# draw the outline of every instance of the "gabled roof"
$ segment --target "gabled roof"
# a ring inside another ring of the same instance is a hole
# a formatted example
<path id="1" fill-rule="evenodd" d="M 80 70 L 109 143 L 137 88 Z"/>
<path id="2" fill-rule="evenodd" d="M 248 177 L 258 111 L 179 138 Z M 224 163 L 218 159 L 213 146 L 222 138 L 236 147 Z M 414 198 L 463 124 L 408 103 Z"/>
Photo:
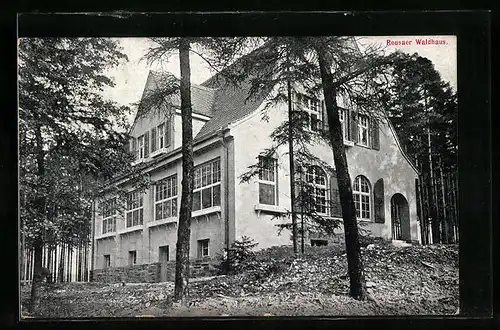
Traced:
<path id="1" fill-rule="evenodd" d="M 215 89 L 195 84 L 191 84 L 191 95 L 192 109 L 193 113 L 200 114 L 205 116 L 212 117 L 212 110 L 215 97 Z M 146 93 L 149 89 L 152 89 L 154 84 L 159 84 L 163 80 L 170 78 L 172 74 L 168 72 L 155 71 L 151 70 L 148 77 L 143 93 L 142 98 L 144 98 Z M 180 96 L 177 94 L 172 97 L 172 102 L 175 107 L 180 107 Z M 144 107 L 139 106 L 134 122 L 145 110 Z"/>
<path id="2" fill-rule="evenodd" d="M 202 86 L 208 86 L 212 88 L 217 88 L 215 94 L 215 101 L 212 108 L 212 119 L 206 123 L 199 132 L 197 136 L 203 136 L 219 130 L 226 127 L 231 123 L 236 121 L 248 115 L 257 109 L 264 101 L 266 97 L 266 93 L 260 93 L 259 95 L 253 96 L 247 100 L 250 91 L 251 85 L 250 81 L 244 81 L 236 86 L 226 81 L 220 76 L 218 80 L 214 77 L 202 84 Z"/>

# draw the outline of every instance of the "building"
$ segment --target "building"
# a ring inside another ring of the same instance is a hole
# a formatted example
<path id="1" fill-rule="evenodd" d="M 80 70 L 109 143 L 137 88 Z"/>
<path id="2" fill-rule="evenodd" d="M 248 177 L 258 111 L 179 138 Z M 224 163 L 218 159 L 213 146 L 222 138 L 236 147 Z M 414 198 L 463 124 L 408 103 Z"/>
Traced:
<path id="1" fill-rule="evenodd" d="M 250 85 L 245 84 L 237 88 L 223 85 L 213 78 L 200 85 L 192 85 L 194 153 L 195 170 L 190 252 L 195 274 L 211 268 L 210 262 L 227 246 L 236 239 L 247 236 L 259 243 L 258 248 L 291 244 L 290 232 L 278 234 L 276 224 L 289 222 L 290 197 L 289 166 L 287 148 L 279 149 L 263 173 L 248 183 L 241 183 L 239 177 L 257 160 L 260 153 L 271 144 L 270 132 L 287 118 L 287 104 L 269 109 L 267 122 L 261 119 L 261 112 L 265 105 L 265 95 L 246 101 Z M 181 147 L 182 143 L 180 110 L 176 109 L 171 118 L 153 113 L 138 113 L 132 128 L 130 148 L 136 155 L 136 162 L 150 178 L 152 184 L 144 192 L 140 190 L 130 191 L 125 210 L 120 211 L 114 206 L 115 200 L 112 196 L 100 206 L 102 211 L 96 213 L 94 227 L 94 279 L 112 281 L 127 278 L 132 281 L 155 281 L 171 279 L 177 234 L 177 219 L 181 193 Z M 341 116 L 350 174 L 352 179 L 359 220 L 372 235 L 389 239 L 420 241 L 417 214 L 415 186 L 417 171 L 402 150 L 393 127 L 388 122 L 378 124 L 367 116 L 344 107 Z M 315 197 L 321 204 L 339 197 L 334 170 L 311 164 L 309 173 L 315 186 Z M 323 125 L 325 115 L 321 101 L 298 93 L 294 98 L 294 103 L 299 103 L 310 113 L 312 131 Z M 334 164 L 332 151 L 326 144 L 311 145 L 313 153 L 329 164 Z M 319 206 L 318 212 L 329 218 L 340 218 L 340 207 L 328 208 Z M 161 73 L 151 72 L 146 82 L 145 93 L 163 78 Z M 315 244 L 311 235 L 306 243 Z M 125 178 L 120 181 L 125 187 L 128 183 Z"/>

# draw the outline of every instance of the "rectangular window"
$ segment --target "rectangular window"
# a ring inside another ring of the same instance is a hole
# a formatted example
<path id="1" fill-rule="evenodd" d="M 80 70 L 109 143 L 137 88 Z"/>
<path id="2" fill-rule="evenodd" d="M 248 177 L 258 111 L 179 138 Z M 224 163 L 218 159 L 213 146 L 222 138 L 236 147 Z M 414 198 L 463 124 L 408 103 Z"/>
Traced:
<path id="1" fill-rule="evenodd" d="M 302 110 L 307 113 L 307 128 L 312 131 L 318 131 L 323 127 L 322 118 L 322 112 L 319 100 L 302 94 L 298 94 L 297 99 L 299 106 L 303 108 Z"/>
<path id="2" fill-rule="evenodd" d="M 343 134 L 344 141 L 345 140 L 349 140 L 348 135 L 349 131 L 348 133 L 348 113 L 346 109 L 339 109 L 339 117 Z"/>
<path id="3" fill-rule="evenodd" d="M 142 135 L 137 138 L 136 160 L 137 159 L 143 159 L 145 156 L 145 140 L 144 135 Z"/>
<path id="4" fill-rule="evenodd" d="M 166 262 L 170 260 L 169 257 L 169 245 L 165 245 L 167 246 L 160 246 L 159 249 L 159 262 L 161 263 Z"/>
<path id="5" fill-rule="evenodd" d="M 137 260 L 137 254 L 135 250 L 131 251 L 129 251 L 128 265 L 131 266 L 131 265 L 135 265 Z"/>
<path id="6" fill-rule="evenodd" d="M 368 138 L 369 134 L 368 135 L 369 129 L 369 120 L 368 116 L 359 114 L 358 119 L 358 143 L 365 146 L 369 146 L 369 142 Z"/>
<path id="7" fill-rule="evenodd" d="M 209 239 L 205 239 L 201 240 L 198 240 L 198 258 L 201 258 L 209 256 Z"/>
<path id="8" fill-rule="evenodd" d="M 103 268 L 106 269 L 111 267 L 110 259 L 110 255 L 108 254 L 107 254 L 102 257 L 104 257 L 103 259 L 104 263 L 103 264 Z"/>
<path id="9" fill-rule="evenodd" d="M 104 202 L 102 208 L 103 219 L 102 224 L 102 234 L 105 234 L 111 232 L 115 232 L 116 230 L 116 217 L 117 213 L 116 204 L 116 199 L 114 198 Z"/>
<path id="10" fill-rule="evenodd" d="M 165 147 L 165 129 L 164 131 L 165 126 L 164 124 L 160 124 L 157 128 L 157 143 L 158 149 L 161 149 Z"/>
<path id="11" fill-rule="evenodd" d="M 143 193 L 138 190 L 129 193 L 127 197 L 126 225 L 126 227 L 131 227 L 143 224 Z"/>
<path id="12" fill-rule="evenodd" d="M 215 206 L 220 206 L 221 202 L 220 197 L 221 193 L 221 178 L 220 159 L 217 159 L 201 165 L 195 168 L 194 173 L 193 207 L 193 211 L 209 208 Z"/>
<path id="13" fill-rule="evenodd" d="M 155 220 L 159 220 L 177 216 L 177 175 L 175 174 L 158 182 L 155 187 Z"/>
<path id="14" fill-rule="evenodd" d="M 276 159 L 269 157 L 264 157 L 260 156 L 259 159 L 259 204 L 277 205 L 277 163 Z"/>

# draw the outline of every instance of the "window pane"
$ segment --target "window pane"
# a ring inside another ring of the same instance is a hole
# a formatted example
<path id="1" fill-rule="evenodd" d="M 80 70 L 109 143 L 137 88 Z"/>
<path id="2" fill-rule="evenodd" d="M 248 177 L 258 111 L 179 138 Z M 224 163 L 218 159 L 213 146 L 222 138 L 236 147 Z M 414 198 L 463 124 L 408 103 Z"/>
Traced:
<path id="1" fill-rule="evenodd" d="M 221 204 L 221 194 L 220 196 L 221 190 L 221 186 L 219 185 L 217 185 L 213 187 L 213 205 L 216 206 L 220 206 Z"/>
<path id="2" fill-rule="evenodd" d="M 143 209 L 140 209 L 139 212 L 139 224 L 142 225 L 143 223 Z"/>
<path id="3" fill-rule="evenodd" d="M 175 199 L 172 199 L 172 215 L 173 217 L 177 216 L 177 198 L 173 198 Z"/>
<path id="4" fill-rule="evenodd" d="M 132 213 L 130 212 L 128 213 L 127 214 L 127 221 L 126 225 L 127 227 L 131 227 L 132 225 Z"/>
<path id="5" fill-rule="evenodd" d="M 259 183 L 259 203 L 264 204 L 275 205 L 275 185 L 272 185 L 263 183 Z"/>
<path id="6" fill-rule="evenodd" d="M 167 218 L 171 216 L 171 200 L 168 200 L 163 203 L 163 209 L 165 213 L 165 218 Z"/>
<path id="7" fill-rule="evenodd" d="M 212 188 L 207 188 L 202 190 L 202 207 L 203 209 L 208 208 L 212 206 Z"/>
<path id="8" fill-rule="evenodd" d="M 157 220 L 159 220 L 163 218 L 162 214 L 162 210 L 161 203 L 157 203 L 155 206 L 155 215 L 156 213 L 155 218 Z"/>
<path id="9" fill-rule="evenodd" d="M 219 182 L 220 180 L 220 162 L 219 160 L 213 163 L 213 183 Z"/>
<path id="10" fill-rule="evenodd" d="M 198 191 L 193 193 L 193 210 L 200 210 L 201 208 L 201 191 Z"/>

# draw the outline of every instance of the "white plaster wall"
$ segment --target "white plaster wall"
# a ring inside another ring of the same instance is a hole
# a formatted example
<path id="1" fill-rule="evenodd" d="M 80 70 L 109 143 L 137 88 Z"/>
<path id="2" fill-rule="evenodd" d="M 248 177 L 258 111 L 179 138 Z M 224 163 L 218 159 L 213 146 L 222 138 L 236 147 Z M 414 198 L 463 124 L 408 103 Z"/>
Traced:
<path id="1" fill-rule="evenodd" d="M 290 244 L 290 233 L 283 231 L 282 236 L 277 236 L 275 224 L 277 220 L 271 221 L 272 216 L 262 212 L 259 217 L 254 208 L 258 201 L 258 184 L 256 179 L 249 183 L 240 183 L 239 177 L 248 170 L 248 166 L 256 163 L 258 154 L 271 144 L 270 134 L 279 123 L 286 119 L 287 109 L 284 105 L 270 110 L 268 122 L 261 120 L 260 108 L 253 114 L 241 120 L 232 127 L 231 133 L 234 137 L 235 145 L 235 173 L 236 185 L 235 189 L 236 235 L 237 239 L 244 235 L 248 236 L 259 242 L 258 248 L 264 248 L 274 245 Z M 352 182 L 356 176 L 363 175 L 367 177 L 372 187 L 379 178 L 384 178 L 385 208 L 385 224 L 380 224 L 372 222 L 367 222 L 365 228 L 371 231 L 374 236 L 380 236 L 387 239 L 391 239 L 390 199 L 396 193 L 401 193 L 409 202 L 411 238 L 419 241 L 419 232 L 416 213 L 415 179 L 417 175 L 400 150 L 390 129 L 387 124 L 381 124 L 380 141 L 381 147 L 379 151 L 356 145 L 345 149 Z M 279 166 L 278 172 L 279 180 L 279 205 L 290 209 L 289 168 L 288 155 L 283 154 L 289 150 L 287 146 L 279 150 L 278 160 Z M 334 167 L 333 154 L 330 148 L 326 144 L 310 146 L 312 153 L 318 156 L 332 167 Z M 280 222 L 290 222 L 287 218 Z M 372 205 L 372 218 L 374 213 Z"/>
<path id="2" fill-rule="evenodd" d="M 182 119 L 180 114 L 176 113 L 174 117 L 174 121 L 173 134 L 174 138 L 173 141 L 174 149 L 176 148 L 180 148 L 182 145 Z M 192 118 L 193 132 L 193 138 L 196 136 L 207 121 L 196 118 Z"/>

